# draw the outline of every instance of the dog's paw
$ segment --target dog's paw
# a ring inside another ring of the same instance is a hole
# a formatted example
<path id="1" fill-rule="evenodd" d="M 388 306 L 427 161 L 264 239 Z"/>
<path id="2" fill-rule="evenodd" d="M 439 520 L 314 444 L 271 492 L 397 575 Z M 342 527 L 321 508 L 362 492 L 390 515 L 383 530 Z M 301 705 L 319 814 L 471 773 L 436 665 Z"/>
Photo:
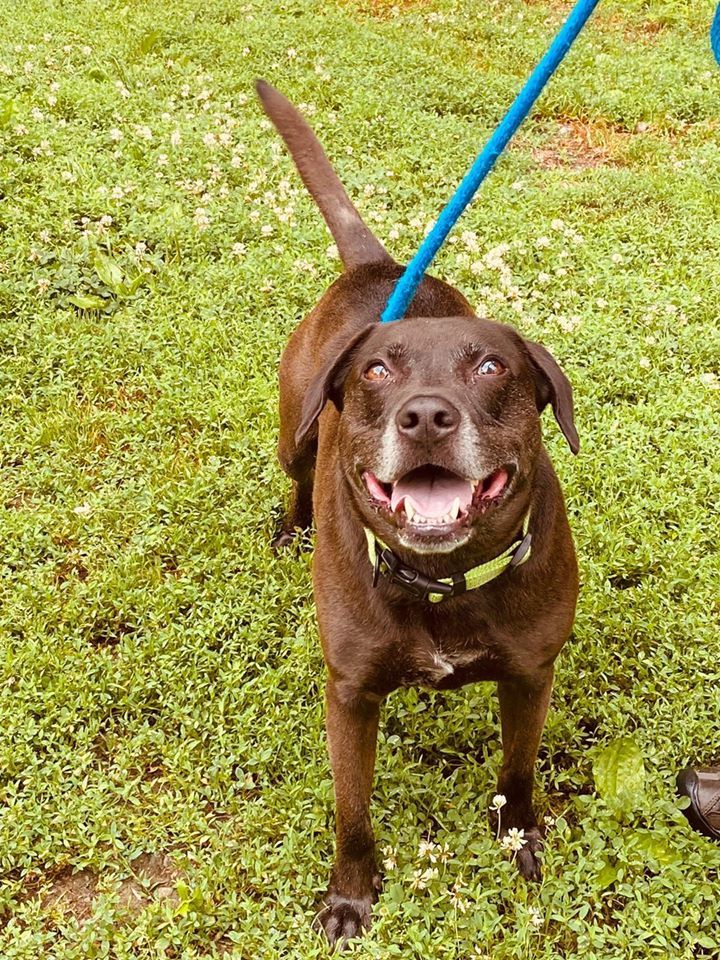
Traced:
<path id="1" fill-rule="evenodd" d="M 523 838 L 526 843 L 515 853 L 515 861 L 521 875 L 528 880 L 538 882 L 542 879 L 541 861 L 537 855 L 542 850 L 542 837 L 540 831 L 536 826 L 525 830 Z"/>
<path id="2" fill-rule="evenodd" d="M 337 894 L 328 894 L 325 900 L 325 905 L 318 913 L 315 919 L 314 925 L 316 929 L 323 929 L 331 947 L 337 946 L 342 950 L 349 940 L 362 936 L 369 927 L 371 922 L 372 897 L 362 898 L 351 898 L 343 897 Z"/>
<path id="3" fill-rule="evenodd" d="M 294 541 L 297 535 L 295 530 L 289 530 L 282 528 L 280 528 L 273 537 L 270 544 L 272 549 L 276 554 L 288 548 Z"/>

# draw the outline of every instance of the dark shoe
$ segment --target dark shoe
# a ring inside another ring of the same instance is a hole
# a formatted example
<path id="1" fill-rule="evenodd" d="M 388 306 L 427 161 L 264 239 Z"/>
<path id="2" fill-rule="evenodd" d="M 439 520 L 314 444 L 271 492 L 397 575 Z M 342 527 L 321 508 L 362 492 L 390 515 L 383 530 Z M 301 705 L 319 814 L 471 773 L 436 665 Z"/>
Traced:
<path id="1" fill-rule="evenodd" d="M 687 768 L 681 771 L 676 779 L 679 795 L 688 797 L 692 803 L 683 811 L 693 828 L 714 840 L 720 841 L 720 766 L 709 768 Z"/>

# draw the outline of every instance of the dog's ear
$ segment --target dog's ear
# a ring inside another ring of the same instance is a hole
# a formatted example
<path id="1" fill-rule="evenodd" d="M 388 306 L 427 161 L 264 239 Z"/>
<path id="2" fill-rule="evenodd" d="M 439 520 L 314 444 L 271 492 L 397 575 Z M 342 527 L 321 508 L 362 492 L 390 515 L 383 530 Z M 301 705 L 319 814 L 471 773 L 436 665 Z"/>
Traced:
<path id="1" fill-rule="evenodd" d="M 574 421 L 573 394 L 571 384 L 550 352 L 540 344 L 529 340 L 524 340 L 524 345 L 532 366 L 534 375 L 537 408 L 541 412 L 550 402 L 556 420 L 573 454 L 578 454 L 580 443 Z"/>
<path id="2" fill-rule="evenodd" d="M 327 354 L 329 358 L 321 368 L 309 385 L 303 401 L 301 421 L 295 435 L 296 446 L 300 447 L 307 437 L 329 399 L 341 410 L 342 406 L 343 386 L 352 361 L 354 351 L 363 342 L 370 332 L 377 324 L 372 322 L 348 337 L 347 333 L 336 338 L 328 345 Z"/>

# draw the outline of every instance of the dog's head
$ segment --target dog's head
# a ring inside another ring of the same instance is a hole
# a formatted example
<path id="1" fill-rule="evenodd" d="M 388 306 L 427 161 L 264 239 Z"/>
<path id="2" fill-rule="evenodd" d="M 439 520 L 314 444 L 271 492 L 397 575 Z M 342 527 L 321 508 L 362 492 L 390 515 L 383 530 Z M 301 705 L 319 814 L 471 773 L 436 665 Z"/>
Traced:
<path id="1" fill-rule="evenodd" d="M 329 398 L 340 411 L 339 454 L 343 471 L 363 520 L 386 544 L 421 553 L 447 553 L 472 542 L 489 520 L 498 517 L 517 493 L 527 490 L 541 446 L 540 413 L 549 403 L 572 451 L 579 450 L 570 384 L 551 354 L 540 345 L 524 339 L 510 327 L 472 316 L 443 318 L 413 318 L 390 324 L 373 324 L 332 345 L 332 356 L 310 386 L 306 396 L 298 440 L 308 433 Z"/>

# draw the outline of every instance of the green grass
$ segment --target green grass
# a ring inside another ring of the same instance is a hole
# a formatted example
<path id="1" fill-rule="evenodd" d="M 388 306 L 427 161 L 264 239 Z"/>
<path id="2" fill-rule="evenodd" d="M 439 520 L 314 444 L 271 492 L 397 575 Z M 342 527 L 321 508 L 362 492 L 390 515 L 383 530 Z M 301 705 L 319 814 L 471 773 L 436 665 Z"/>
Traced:
<path id="1" fill-rule="evenodd" d="M 310 926 L 315 898 L 325 887 L 332 848 L 331 782 L 323 738 L 323 670 L 311 599 L 309 551 L 274 559 L 267 545 L 287 484 L 275 462 L 276 368 L 283 341 L 338 271 L 323 224 L 252 97 L 251 80 L 262 75 L 303 104 L 364 213 L 396 257 L 407 258 L 559 24 L 565 2 L 309 2 L 11 2 L 0 0 L 0 538 L 0 955 L 4 958 L 312 958 L 326 953 Z M 603 0 L 598 13 L 435 267 L 490 316 L 511 322 L 555 351 L 574 383 L 583 453 L 573 460 L 549 420 L 546 437 L 565 488 L 583 574 L 575 634 L 562 655 L 539 764 L 537 806 L 557 821 L 548 834 L 543 885 L 528 887 L 504 858 L 485 821 L 499 761 L 498 717 L 491 685 L 442 696 L 411 690 L 393 695 L 384 711 L 373 809 L 380 847 L 398 850 L 361 955 L 378 958 L 717 958 L 720 850 L 689 831 L 673 797 L 675 771 L 686 762 L 720 762 L 718 587 L 720 416 L 720 78 L 707 44 L 712 0 Z M 181 874 L 176 895 L 126 916 L 115 894 L 133 859 L 143 852 L 169 852 Z M 645 758 L 644 794 L 638 757 L 633 760 L 634 798 L 622 805 L 597 795 L 592 767 L 598 752 L 630 736 Z M 82 921 L 49 896 L 69 867 L 95 871 L 100 891 Z M 447 847 L 447 859 L 425 889 L 413 889 L 415 871 L 429 866 L 417 848 L 427 838 Z"/>

